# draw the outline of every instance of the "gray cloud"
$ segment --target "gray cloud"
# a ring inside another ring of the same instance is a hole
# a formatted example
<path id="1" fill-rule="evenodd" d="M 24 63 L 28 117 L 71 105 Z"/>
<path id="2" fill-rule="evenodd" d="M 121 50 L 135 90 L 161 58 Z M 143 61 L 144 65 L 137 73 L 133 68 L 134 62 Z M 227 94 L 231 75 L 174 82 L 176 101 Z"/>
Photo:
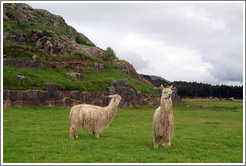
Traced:
<path id="1" fill-rule="evenodd" d="M 72 25 L 86 35 L 100 47 L 105 48 L 109 45 L 114 48 L 120 58 L 124 58 L 133 64 L 136 69 L 142 72 L 153 74 L 157 74 L 167 79 L 175 80 L 196 81 L 211 83 L 232 82 L 243 82 L 243 3 L 160 3 L 156 4 L 152 3 L 145 4 L 135 3 L 115 3 L 111 4 L 99 3 L 81 3 L 77 4 L 51 3 L 34 3 L 36 4 L 29 4 L 35 8 L 44 8 L 65 18 L 66 22 Z M 165 59 L 162 63 L 158 63 L 161 59 Z M 135 58 L 138 57 L 138 62 Z M 194 68 L 198 71 L 193 70 Z"/>
<path id="2" fill-rule="evenodd" d="M 138 53 L 128 52 L 121 52 L 123 53 L 119 53 L 118 55 L 120 58 L 125 60 L 131 63 L 137 71 L 144 69 L 146 70 L 150 70 L 150 68 L 147 60 L 144 60 L 141 55 L 137 54 Z"/>

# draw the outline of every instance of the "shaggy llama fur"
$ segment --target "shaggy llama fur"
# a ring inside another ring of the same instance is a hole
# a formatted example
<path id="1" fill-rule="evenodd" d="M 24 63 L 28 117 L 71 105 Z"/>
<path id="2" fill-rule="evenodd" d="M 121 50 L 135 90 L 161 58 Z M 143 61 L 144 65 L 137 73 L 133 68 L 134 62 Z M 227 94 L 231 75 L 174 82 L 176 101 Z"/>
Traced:
<path id="1" fill-rule="evenodd" d="M 102 107 L 93 105 L 83 104 L 77 105 L 72 107 L 70 113 L 70 130 L 69 137 L 70 139 L 77 138 L 78 138 L 77 133 L 81 125 L 89 132 L 92 132 L 94 137 L 99 138 L 99 133 L 105 128 L 106 128 L 113 119 L 116 114 L 117 110 L 117 108 L 121 100 L 121 96 L 117 94 L 113 95 L 110 95 L 111 100 L 108 106 L 106 107 Z"/>
<path id="2" fill-rule="evenodd" d="M 158 148 L 161 138 L 163 141 L 163 146 L 166 147 L 171 146 L 171 140 L 173 136 L 174 130 L 174 118 L 172 110 L 172 101 L 171 97 L 172 93 L 172 86 L 168 88 L 164 88 L 161 84 L 162 95 L 161 98 L 160 105 L 156 110 L 153 117 L 153 134 L 154 148 Z"/>

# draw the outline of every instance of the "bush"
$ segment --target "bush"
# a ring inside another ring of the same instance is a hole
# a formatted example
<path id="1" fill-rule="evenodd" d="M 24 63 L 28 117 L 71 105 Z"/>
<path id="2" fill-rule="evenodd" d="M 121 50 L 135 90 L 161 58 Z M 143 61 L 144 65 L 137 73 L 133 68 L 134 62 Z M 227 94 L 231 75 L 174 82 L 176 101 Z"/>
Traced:
<path id="1" fill-rule="evenodd" d="M 103 52 L 102 57 L 104 61 L 108 61 L 112 59 L 113 58 L 115 58 L 115 54 L 114 50 L 110 47 L 107 47 L 105 51 Z"/>
<path id="2" fill-rule="evenodd" d="M 87 43 L 87 41 L 78 34 L 76 35 L 75 36 L 75 40 L 77 43 L 89 46 L 94 46 L 94 47 L 96 46 L 92 43 Z"/>

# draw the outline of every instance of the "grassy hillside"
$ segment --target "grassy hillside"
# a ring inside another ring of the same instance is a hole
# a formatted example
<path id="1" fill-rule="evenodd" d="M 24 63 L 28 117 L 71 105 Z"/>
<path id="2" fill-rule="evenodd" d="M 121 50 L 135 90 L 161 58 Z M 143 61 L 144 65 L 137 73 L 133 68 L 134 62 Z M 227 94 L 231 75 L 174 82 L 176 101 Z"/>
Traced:
<path id="1" fill-rule="evenodd" d="M 43 83 L 53 82 L 58 84 L 60 90 L 78 90 L 83 91 L 98 92 L 106 90 L 110 85 L 110 80 L 120 80 L 124 78 L 128 78 L 131 87 L 144 93 L 153 94 L 157 94 L 156 90 L 153 89 L 153 86 L 148 86 L 142 82 L 137 77 L 138 75 L 135 70 L 130 64 L 124 63 L 118 59 L 113 50 L 109 46 L 106 50 L 96 47 L 86 36 L 67 24 L 64 19 L 60 16 L 53 14 L 48 11 L 40 9 L 32 9 L 29 5 L 22 3 L 3 3 L 3 27 L 4 31 L 3 44 L 3 57 L 7 59 L 26 60 L 32 60 L 33 55 L 39 56 L 39 61 L 45 63 L 59 62 L 66 65 L 59 69 L 54 70 L 47 68 L 32 69 L 30 68 L 20 68 L 22 69 L 4 65 L 3 74 L 3 89 L 44 89 Z M 76 67 L 87 68 L 94 67 L 94 63 L 99 63 L 103 64 L 105 71 L 99 72 L 93 72 L 93 71 L 84 73 L 84 81 L 76 81 L 65 73 L 69 72 L 73 72 Z M 19 81 L 16 76 L 18 75 L 23 75 L 28 78 L 25 82 Z M 122 72 L 124 70 L 133 74 L 127 75 Z"/>
<path id="2" fill-rule="evenodd" d="M 180 103 L 174 107 L 175 127 L 175 137 L 172 141 L 172 146 L 168 148 L 160 147 L 157 149 L 153 149 L 152 126 L 152 120 L 153 114 L 157 106 L 149 107 L 143 107 L 128 109 L 119 109 L 114 119 L 107 129 L 102 131 L 99 139 L 92 138 L 92 134 L 82 129 L 78 132 L 79 139 L 68 140 L 69 128 L 69 108 L 19 108 L 3 109 L 3 162 L 6 163 L 243 163 L 243 105 L 242 100 L 237 100 L 232 102 L 226 101 L 209 102 L 206 100 L 188 100 Z M 204 109 L 197 109 L 200 104 L 204 105 Z"/>
<path id="3" fill-rule="evenodd" d="M 148 86 L 142 82 L 138 80 L 136 75 L 130 76 L 126 74 L 119 70 L 112 69 L 108 69 L 100 72 L 94 71 L 84 73 L 84 80 L 76 80 L 66 74 L 67 72 L 71 72 L 74 70 L 59 69 L 39 68 L 41 69 L 23 68 L 19 69 L 15 67 L 11 66 L 5 66 L 3 69 L 3 89 L 19 89 L 23 90 L 30 89 L 36 89 L 45 90 L 43 83 L 57 83 L 60 90 L 78 90 L 83 91 L 98 92 L 106 90 L 110 85 L 110 80 L 117 80 L 119 81 L 128 77 L 130 86 L 136 90 L 140 91 L 144 94 L 157 94 L 157 92 L 152 86 Z M 17 79 L 16 75 L 23 75 L 28 79 L 24 82 Z"/>

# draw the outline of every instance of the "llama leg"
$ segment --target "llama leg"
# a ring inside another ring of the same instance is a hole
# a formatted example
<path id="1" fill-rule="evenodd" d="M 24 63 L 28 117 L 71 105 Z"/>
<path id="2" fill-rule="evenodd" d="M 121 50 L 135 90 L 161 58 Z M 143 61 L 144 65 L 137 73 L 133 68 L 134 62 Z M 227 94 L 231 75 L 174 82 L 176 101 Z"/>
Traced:
<path id="1" fill-rule="evenodd" d="M 157 136 L 154 136 L 153 141 L 154 139 L 154 148 L 158 148 L 160 143 L 161 137 Z"/>
<path id="2" fill-rule="evenodd" d="M 77 133 L 80 127 L 81 126 L 71 126 L 70 129 L 69 137 L 70 139 L 77 138 L 78 138 Z"/>
<path id="3" fill-rule="evenodd" d="M 69 138 L 71 139 L 75 138 L 74 137 L 75 130 L 72 126 L 70 127 Z"/>
<path id="4" fill-rule="evenodd" d="M 80 127 L 80 125 L 75 128 L 74 138 L 78 138 L 77 132 L 79 131 Z"/>
<path id="5" fill-rule="evenodd" d="M 96 138 L 101 138 L 99 136 L 99 132 L 97 131 L 93 131 L 93 136 Z"/>
<path id="6" fill-rule="evenodd" d="M 163 145 L 164 147 L 168 147 L 172 145 L 171 144 L 170 133 L 167 137 L 163 137 Z"/>

